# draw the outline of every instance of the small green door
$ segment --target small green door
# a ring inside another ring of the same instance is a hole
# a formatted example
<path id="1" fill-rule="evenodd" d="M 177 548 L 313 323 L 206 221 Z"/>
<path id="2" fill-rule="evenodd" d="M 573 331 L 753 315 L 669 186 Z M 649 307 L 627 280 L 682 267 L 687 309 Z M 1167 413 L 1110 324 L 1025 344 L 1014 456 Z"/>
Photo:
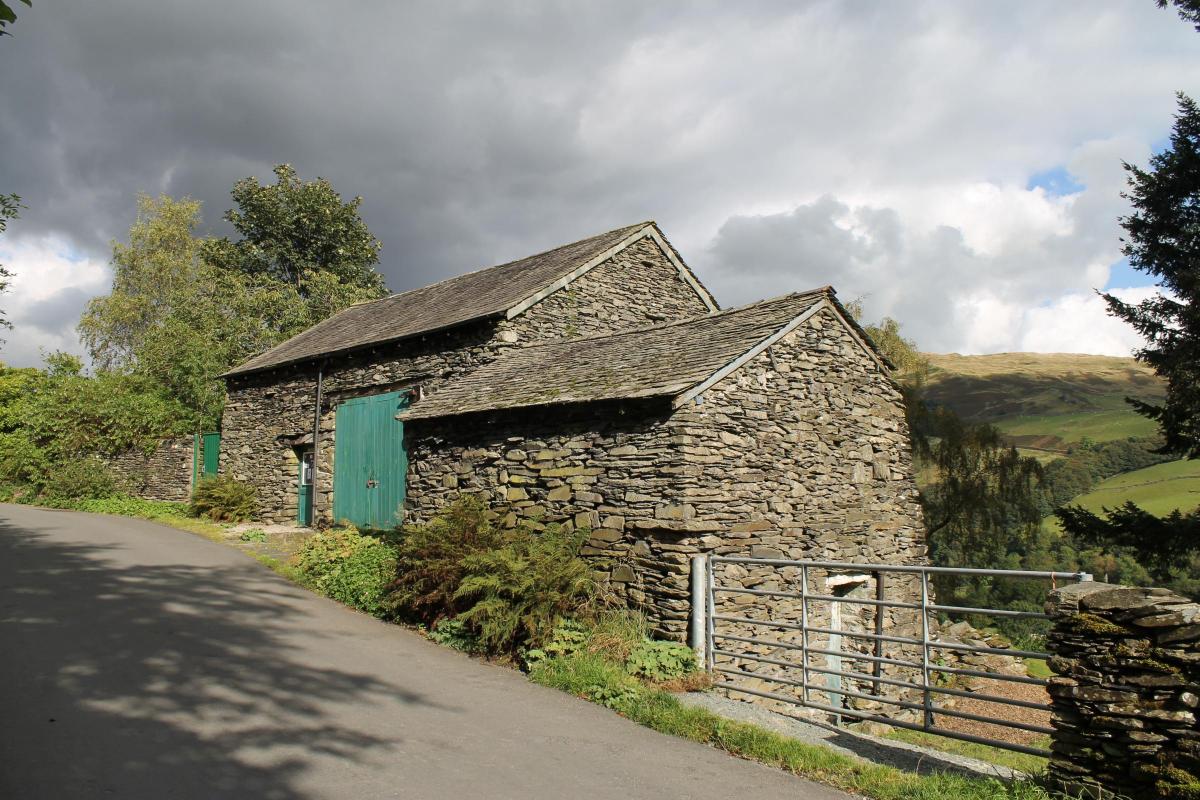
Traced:
<path id="1" fill-rule="evenodd" d="M 298 482 L 298 523 L 303 526 L 310 526 L 312 521 L 313 499 L 313 449 L 305 449 L 300 453 Z"/>
<path id="2" fill-rule="evenodd" d="M 334 521 L 347 520 L 359 527 L 370 529 L 389 529 L 399 524 L 404 501 L 407 464 L 403 438 L 403 424 L 394 417 L 407 405 L 407 393 L 393 392 L 344 401 L 337 407 L 335 425 L 334 484 Z"/>
<path id="3" fill-rule="evenodd" d="M 203 461 L 203 477 L 211 477 L 216 475 L 218 471 L 221 434 L 217 432 L 203 434 L 202 439 Z"/>

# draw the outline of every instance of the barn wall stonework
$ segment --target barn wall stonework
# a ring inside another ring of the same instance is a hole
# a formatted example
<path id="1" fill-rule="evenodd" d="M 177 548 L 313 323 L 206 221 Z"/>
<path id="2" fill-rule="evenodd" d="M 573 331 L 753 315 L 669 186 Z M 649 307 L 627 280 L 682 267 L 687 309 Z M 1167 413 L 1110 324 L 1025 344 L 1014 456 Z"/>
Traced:
<path id="1" fill-rule="evenodd" d="M 495 358 L 505 348 L 567 336 L 587 336 L 704 313 L 708 308 L 653 241 L 642 239 L 512 320 L 482 321 L 444 332 L 331 358 L 325 366 L 314 520 L 317 525 L 332 524 L 335 413 L 338 402 L 352 397 L 404 389 L 435 391 L 445 382 Z M 223 442 L 219 472 L 256 485 L 259 497 L 258 517 L 267 522 L 289 523 L 295 521 L 298 499 L 298 457 L 296 443 L 312 433 L 316 390 L 317 364 L 310 363 L 230 379 L 222 426 Z"/>
<path id="2" fill-rule="evenodd" d="M 594 405 L 576 410 L 553 409 L 414 422 L 407 427 L 410 457 L 407 518 L 423 522 L 463 492 L 480 494 L 512 523 L 519 517 L 589 528 L 593 533 L 583 553 L 605 571 L 618 593 L 647 612 L 661 633 L 682 639 L 688 618 L 688 562 L 694 553 L 921 563 L 926 557 L 900 394 L 886 374 L 832 316 L 819 315 L 704 393 L 702 400 L 672 411 L 666 403 Z M 747 587 L 778 585 L 780 575 L 730 566 L 721 577 Z M 774 604 L 771 613 L 798 618 L 798 609 Z M 914 588 L 897 586 L 906 597 Z"/>
<path id="3" fill-rule="evenodd" d="M 667 321 L 699 316 L 709 311 L 703 300 L 683 278 L 654 240 L 644 238 L 616 254 L 608 261 L 585 274 L 565 288 L 542 300 L 517 318 L 501 323 L 497 333 L 503 338 L 525 343 L 605 334 Z"/>

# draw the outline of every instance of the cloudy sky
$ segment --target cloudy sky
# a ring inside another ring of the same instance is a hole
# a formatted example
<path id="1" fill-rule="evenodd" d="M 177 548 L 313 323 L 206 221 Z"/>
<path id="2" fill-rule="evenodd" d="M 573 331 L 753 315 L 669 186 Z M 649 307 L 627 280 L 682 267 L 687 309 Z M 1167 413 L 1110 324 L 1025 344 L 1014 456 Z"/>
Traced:
<path id="1" fill-rule="evenodd" d="M 381 266 L 393 290 L 402 290 L 644 219 L 655 219 L 724 306 L 830 283 L 844 299 L 862 298 L 869 318 L 891 315 L 927 350 L 977 353 L 1022 350 L 1126 354 L 1138 341 L 1123 325 L 1105 317 L 1093 289 L 1110 288 L 1137 299 L 1153 289 L 1119 259 L 1122 160 L 1143 164 L 1169 137 L 1176 90 L 1200 94 L 1200 33 L 1150 0 L 1055 2 L 742 2 L 348 3 L 35 0 L 0 42 L 0 192 L 20 193 L 28 208 L 0 241 L 0 258 L 18 277 L 0 303 L 14 323 L 0 357 L 13 365 L 35 364 L 42 349 L 79 350 L 73 327 L 86 298 L 107 291 L 109 242 L 127 235 L 138 191 L 201 198 L 209 231 L 221 233 L 233 181 L 289 161 L 304 177 L 325 176 L 346 196 L 363 195 L 363 215 L 384 246 Z"/>

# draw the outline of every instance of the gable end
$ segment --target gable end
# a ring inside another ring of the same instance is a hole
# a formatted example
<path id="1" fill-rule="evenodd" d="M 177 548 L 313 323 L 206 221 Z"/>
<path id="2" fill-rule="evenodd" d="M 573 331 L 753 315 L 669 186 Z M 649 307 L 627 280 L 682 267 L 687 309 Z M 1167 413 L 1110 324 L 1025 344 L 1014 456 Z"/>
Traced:
<path id="1" fill-rule="evenodd" d="M 875 350 L 855 329 L 849 322 L 841 311 L 838 304 L 826 297 L 791 320 L 772 335 L 764 339 L 742 355 L 731 361 L 706 379 L 674 398 L 672 404 L 674 408 L 679 408 L 687 403 L 696 399 L 711 387 L 730 375 L 823 310 L 829 310 L 842 327 L 879 368 L 885 376 L 890 374 L 888 365 Z"/>
<path id="2" fill-rule="evenodd" d="M 674 250 L 665 240 L 654 224 L 650 223 L 638 231 L 564 276 L 520 301 L 505 311 L 505 318 L 511 320 L 556 292 L 565 287 L 642 239 L 648 238 L 655 242 L 666 257 L 679 273 L 681 279 L 692 288 L 711 313 L 720 310 L 715 301 L 678 257 Z"/>

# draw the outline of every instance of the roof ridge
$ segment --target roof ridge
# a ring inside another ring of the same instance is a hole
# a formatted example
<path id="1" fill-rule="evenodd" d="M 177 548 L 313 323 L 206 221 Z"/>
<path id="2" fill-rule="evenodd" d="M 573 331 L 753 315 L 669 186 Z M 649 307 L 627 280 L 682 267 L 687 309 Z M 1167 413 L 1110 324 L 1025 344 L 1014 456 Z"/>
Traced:
<path id="1" fill-rule="evenodd" d="M 482 267 L 445 278 L 439 281 L 372 300 L 362 301 L 351 305 L 356 306 L 363 306 L 394 299 L 417 292 L 423 291 L 490 270 L 504 267 L 542 256 L 580 244 L 587 241 L 611 235 L 620 231 L 632 230 L 656 224 L 652 219 L 631 225 L 614 228 L 606 231 L 583 237 L 574 241 L 552 247 L 545 250 L 512 259 L 509 261 Z"/>
<path id="2" fill-rule="evenodd" d="M 678 326 L 729 315 L 750 310 L 758 306 L 781 301 L 790 298 L 796 298 L 818 294 L 833 295 L 833 289 L 830 284 L 813 289 L 793 292 L 752 302 L 741 306 L 719 310 L 701 315 L 666 321 L 644 326 L 568 339 L 550 340 L 534 342 L 521 346 L 518 350 L 528 350 L 537 348 L 604 339 L 611 339 L 623 336 L 643 333 Z"/>

